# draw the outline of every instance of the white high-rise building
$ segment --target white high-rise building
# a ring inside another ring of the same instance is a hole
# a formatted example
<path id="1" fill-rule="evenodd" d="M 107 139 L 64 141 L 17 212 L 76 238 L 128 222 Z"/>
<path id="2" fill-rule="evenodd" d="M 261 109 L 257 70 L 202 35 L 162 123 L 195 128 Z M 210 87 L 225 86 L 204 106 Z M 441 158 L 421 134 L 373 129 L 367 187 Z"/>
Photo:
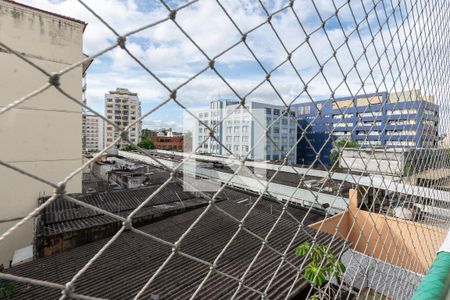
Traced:
<path id="1" fill-rule="evenodd" d="M 128 89 L 122 88 L 118 88 L 114 91 L 111 91 L 105 95 L 105 114 L 107 119 L 123 128 L 134 122 L 141 117 L 141 108 L 139 99 L 137 93 L 130 92 Z M 110 124 L 106 124 L 106 133 L 105 137 L 106 141 L 106 146 L 109 146 L 113 141 L 119 137 L 120 132 Z M 140 137 L 142 122 L 138 122 L 129 129 L 129 137 L 130 141 L 136 144 L 140 142 Z M 116 147 L 120 148 L 128 144 L 122 140 Z"/>
<path id="2" fill-rule="evenodd" d="M 84 149 L 82 150 L 89 152 L 94 151 L 98 151 L 102 150 L 105 146 L 104 136 L 105 132 L 105 123 L 103 119 L 95 115 L 86 114 L 83 118 L 83 143 Z"/>
<path id="3" fill-rule="evenodd" d="M 297 120 L 294 112 L 286 113 L 282 106 L 272 105 L 264 103 L 254 102 L 250 102 L 246 104 L 247 110 L 240 106 L 237 101 L 218 100 L 210 102 L 210 107 L 206 109 L 196 111 L 197 117 L 203 122 L 211 127 L 215 126 L 214 133 L 217 140 L 208 137 L 210 133 L 207 127 L 196 121 L 193 132 L 193 149 L 197 149 L 197 152 L 229 156 L 230 154 L 229 149 L 235 156 L 244 157 L 251 151 L 247 158 L 258 160 L 279 160 L 284 158 L 288 153 L 291 148 L 295 148 L 289 153 L 289 162 L 295 162 L 296 154 L 296 149 L 295 144 L 297 140 Z M 267 133 L 265 129 L 271 126 Z M 220 121 L 225 118 L 221 124 Z"/>

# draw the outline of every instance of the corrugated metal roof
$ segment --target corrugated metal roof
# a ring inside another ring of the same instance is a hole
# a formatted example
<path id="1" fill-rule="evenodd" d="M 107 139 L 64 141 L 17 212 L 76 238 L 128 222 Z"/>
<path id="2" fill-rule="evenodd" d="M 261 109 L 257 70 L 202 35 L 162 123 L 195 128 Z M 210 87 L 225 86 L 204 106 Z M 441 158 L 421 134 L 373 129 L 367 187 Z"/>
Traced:
<path id="1" fill-rule="evenodd" d="M 93 226 L 117 222 L 118 220 L 100 213 L 91 209 L 80 206 L 65 199 L 58 199 L 46 208 L 41 215 L 40 221 L 38 225 L 38 233 L 44 236 L 88 228 Z M 128 215 L 155 191 L 159 186 L 150 186 L 138 188 L 116 191 L 78 195 L 70 195 L 81 201 L 119 215 L 125 217 Z M 180 185 L 176 184 L 169 184 L 155 195 L 153 199 L 136 214 L 136 217 L 140 217 L 155 214 L 159 214 L 184 207 L 194 207 L 208 203 L 206 199 L 196 197 L 192 193 L 184 191 Z M 48 197 L 40 200 L 45 201 Z"/>
<path id="2" fill-rule="evenodd" d="M 133 232 L 128 231 L 123 233 L 76 282 L 76 292 L 91 296 L 118 299 L 127 299 L 132 297 L 138 292 L 171 252 L 170 247 Z M 238 229 L 238 224 L 216 208 L 212 208 L 183 240 L 180 247 L 183 252 L 209 262 L 213 261 Z M 160 299 L 188 299 L 199 285 L 209 270 L 208 266 L 176 254 L 146 291 L 143 299 L 149 299 L 152 294 L 159 295 Z M 88 244 L 53 256 L 36 260 L 7 270 L 8 273 L 61 283 L 67 282 L 109 239 Z M 217 269 L 235 277 L 241 277 L 261 246 L 261 241 L 245 231 L 241 231 L 219 261 Z M 139 229 L 173 243 L 181 236 L 205 208 L 197 208 L 142 227 Z M 280 262 L 280 256 L 273 251 L 265 248 L 247 275 L 244 284 L 263 292 Z M 262 237 L 267 234 L 281 212 L 281 204 L 267 200 L 262 200 L 255 207 L 245 223 L 245 227 Z M 217 299 L 230 298 L 238 286 L 237 282 L 215 272 L 201 290 L 197 299 Z M 279 251 L 283 252 L 294 236 L 299 223 L 285 213 L 268 240 L 269 245 Z M 284 263 L 268 291 L 268 299 L 279 299 L 284 298 L 293 281 L 298 269 Z M 60 295 L 60 291 L 18 283 L 13 299 L 46 299 L 55 298 Z M 309 211 L 304 222 L 304 227 L 288 251 L 287 260 L 299 267 L 302 261 L 294 255 L 295 246 L 305 241 L 309 241 L 317 232 L 305 226 L 323 217 Z M 234 200 L 221 201 L 217 206 L 240 220 L 251 206 L 251 200 L 242 202 L 242 198 L 234 197 Z M 259 299 L 260 295 L 243 288 L 238 295 L 238 299 Z M 300 222 L 306 214 L 306 210 L 297 208 L 288 209 Z M 332 237 L 323 233 L 318 233 L 318 241 L 327 244 L 331 242 Z M 345 246 L 341 239 L 336 238 L 331 246 L 335 252 Z M 302 279 L 296 283 L 296 288 L 303 288 L 307 283 Z M 233 191 L 229 194 L 242 196 L 242 193 Z"/>

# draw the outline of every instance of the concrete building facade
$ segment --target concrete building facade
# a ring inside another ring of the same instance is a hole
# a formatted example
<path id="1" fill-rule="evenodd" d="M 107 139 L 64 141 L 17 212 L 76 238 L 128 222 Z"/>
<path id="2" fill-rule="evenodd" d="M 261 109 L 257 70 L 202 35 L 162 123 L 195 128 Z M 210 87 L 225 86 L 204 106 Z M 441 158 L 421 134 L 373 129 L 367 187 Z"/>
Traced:
<path id="1" fill-rule="evenodd" d="M 101 151 L 105 146 L 104 140 L 105 130 L 105 123 L 103 119 L 95 115 L 91 114 L 85 114 L 83 117 L 83 142 L 84 140 L 83 149 L 84 151 L 88 152 Z"/>
<path id="2" fill-rule="evenodd" d="M 156 149 L 166 150 L 177 151 L 183 151 L 183 136 L 171 136 L 152 135 L 150 138 L 154 145 Z"/>
<path id="3" fill-rule="evenodd" d="M 290 161 L 295 163 L 296 151 L 295 144 L 297 137 L 297 120 L 293 112 L 285 113 L 282 106 L 256 102 L 249 102 L 246 110 L 235 101 L 225 100 L 211 101 L 209 108 L 197 111 L 197 117 L 206 124 L 212 127 L 215 126 L 214 132 L 217 140 L 211 138 L 202 144 L 203 141 L 209 137 L 209 130 L 199 122 L 195 122 L 193 133 L 193 149 L 200 148 L 196 152 L 230 156 L 229 149 L 235 156 L 244 157 L 250 151 L 248 158 L 258 160 L 278 160 L 283 159 L 290 149 L 294 148 L 290 155 Z M 265 129 L 271 126 L 267 134 Z M 225 118 L 221 124 L 220 121 Z"/>
<path id="4" fill-rule="evenodd" d="M 354 139 L 363 147 L 398 148 L 402 149 L 409 148 L 436 148 L 439 140 L 438 132 L 439 112 L 439 106 L 433 103 L 432 97 L 423 96 L 418 89 L 397 94 L 385 92 L 341 98 L 334 100 L 324 100 L 293 105 L 293 109 L 297 112 L 301 127 L 298 131 L 298 138 L 305 131 L 305 137 L 299 142 L 297 152 L 297 162 L 306 164 L 317 163 L 316 155 L 320 150 L 320 160 L 325 164 L 330 164 L 330 153 L 333 141 L 340 137 L 344 137 Z"/>
<path id="5" fill-rule="evenodd" d="M 6 163 L 54 183 L 59 182 L 82 164 L 82 124 L 81 107 L 55 89 L 51 87 L 0 116 L 0 137 L 3 146 L 0 152 L 0 159 Z M 83 31 L 87 23 L 10 1 L 0 0 L 0 39 L 4 44 L 13 49 L 49 73 L 56 72 L 83 59 L 82 49 Z M 54 188 L 0 165 L 0 189 L 2 193 L 0 200 L 0 234 L 4 233 L 21 219 L 37 207 L 39 196 L 53 194 Z M 0 46 L 0 63 L 2 71 L 0 75 L 0 109 L 47 84 L 49 78 L 38 70 Z M 0 265 L 6 267 L 19 261 L 13 261 L 15 251 L 21 249 L 32 249 L 33 235 L 34 221 L 30 220 L 0 242 Z M 71 96 L 82 101 L 82 81 L 83 67 L 79 66 L 62 76 L 60 87 Z M 81 192 L 81 174 L 78 174 L 67 183 L 66 190 L 70 192 Z"/>
<path id="6" fill-rule="evenodd" d="M 111 91 L 105 95 L 105 115 L 108 120 L 123 128 L 141 117 L 141 106 L 137 93 L 131 92 L 127 89 L 123 88 L 118 88 L 114 91 Z M 140 138 L 142 122 L 138 122 L 129 129 L 129 137 L 130 141 L 136 144 L 140 142 Z M 106 124 L 106 146 L 109 146 L 114 140 L 118 138 L 120 134 L 119 131 L 110 124 Z M 116 146 L 120 148 L 128 144 L 122 141 Z"/>

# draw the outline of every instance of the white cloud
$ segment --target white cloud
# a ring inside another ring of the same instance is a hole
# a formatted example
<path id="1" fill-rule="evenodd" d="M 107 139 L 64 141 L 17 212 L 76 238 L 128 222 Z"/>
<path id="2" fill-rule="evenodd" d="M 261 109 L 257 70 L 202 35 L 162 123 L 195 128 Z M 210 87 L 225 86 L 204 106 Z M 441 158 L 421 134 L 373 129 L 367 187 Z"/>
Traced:
<path id="1" fill-rule="evenodd" d="M 379 57 L 383 50 L 383 39 L 389 38 L 388 26 L 396 26 L 391 22 L 384 25 L 380 35 L 377 16 L 382 22 L 389 13 L 380 6 L 375 10 L 370 10 L 373 6 L 372 0 L 351 2 L 352 10 L 348 9 L 347 0 L 334 1 L 336 8 L 327 0 L 315 0 L 316 8 L 311 4 L 311 0 L 297 0 L 294 6 L 302 27 L 289 7 L 272 18 L 272 24 L 288 51 L 296 50 L 292 56 L 295 69 L 287 63 L 277 69 L 272 75 L 271 79 L 277 90 L 286 101 L 290 101 L 303 90 L 303 81 L 308 84 L 308 91 L 315 97 L 328 97 L 335 89 L 337 94 L 346 95 L 361 90 L 361 79 L 366 80 L 365 91 L 372 92 L 375 85 L 379 85 L 389 67 L 389 57 L 383 54 Z M 174 88 L 207 66 L 207 61 L 203 55 L 170 20 L 140 32 L 128 38 L 127 48 L 153 72 L 170 87 Z M 116 48 L 103 56 L 92 65 L 88 78 L 88 99 L 90 104 L 101 111 L 104 94 L 115 87 L 126 87 L 139 93 L 141 100 L 155 104 L 168 97 L 168 92 L 126 54 L 122 49 Z M 199 1 L 177 12 L 176 20 L 184 30 L 209 57 L 214 57 L 240 40 L 240 34 L 218 4 L 214 1 Z M 286 59 L 287 55 L 274 32 L 267 24 L 252 30 L 267 19 L 265 12 L 258 1 L 236 0 L 222 0 L 220 2 L 236 24 L 243 32 L 252 31 L 247 38 L 247 42 L 264 67 L 269 71 Z M 128 32 L 166 17 L 169 12 L 156 2 L 108 0 L 92 0 L 85 2 L 107 22 L 121 34 Z M 223 76 L 240 95 L 246 94 L 264 79 L 264 74 L 246 47 L 242 43 L 217 59 L 217 68 Z M 54 2 L 49 0 L 22 0 L 22 2 L 55 12 L 72 16 L 88 22 L 84 39 L 85 52 L 93 54 L 110 45 L 116 39 L 107 27 L 75 0 Z M 178 93 L 184 104 L 193 106 L 203 104 L 218 96 L 233 97 L 233 93 L 210 69 L 181 89 Z M 252 94 L 250 99 L 282 104 L 270 85 L 265 83 Z M 287 5 L 287 0 L 263 1 L 270 14 Z M 327 21 L 334 24 L 325 32 L 319 28 L 321 24 L 316 9 L 324 20 L 334 16 L 338 8 L 339 24 L 335 17 Z M 401 45 L 397 40 L 388 53 L 393 56 Z M 383 89 L 391 89 L 393 80 L 391 75 L 384 83 Z M 313 33 L 306 44 L 303 30 Z M 354 32 L 355 25 L 354 15 L 357 23 L 361 22 L 359 33 Z M 342 84 L 344 74 L 348 74 L 347 81 L 350 88 Z M 364 21 L 365 11 L 370 11 L 368 21 Z M 330 42 L 337 51 L 335 60 Z M 357 60 L 357 71 L 353 70 L 354 60 Z M 146 9 L 142 6 L 150 3 L 152 9 Z M 322 72 L 318 74 L 321 64 L 325 63 Z M 345 34 L 350 37 L 345 46 Z M 362 49 L 368 45 L 365 55 Z M 372 34 L 376 35 L 372 42 Z"/>

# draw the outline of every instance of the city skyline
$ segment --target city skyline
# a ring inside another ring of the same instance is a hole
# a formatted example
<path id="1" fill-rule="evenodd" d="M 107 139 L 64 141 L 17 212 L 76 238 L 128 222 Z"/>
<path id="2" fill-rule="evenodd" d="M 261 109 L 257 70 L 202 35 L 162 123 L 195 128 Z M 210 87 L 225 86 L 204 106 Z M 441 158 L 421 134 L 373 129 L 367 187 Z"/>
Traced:
<path id="1" fill-rule="evenodd" d="M 450 296 L 450 113 L 449 96 L 450 3 L 445 0 L 354 1 L 344 0 L 214 0 L 0 0 L 0 60 L 5 70 L 0 75 L 0 88 L 6 96 L 0 98 L 0 190 L 0 299 L 252 299 L 275 300 L 298 299 L 340 300 L 345 299 L 440 300 Z"/>
<path id="2" fill-rule="evenodd" d="M 209 63 L 181 34 L 175 34 L 170 25 L 163 24 L 156 30 L 150 29 L 131 37 L 127 41 L 129 49 L 159 76 L 169 87 L 174 87 L 195 74 Z M 97 111 L 102 111 L 104 92 L 123 85 L 139 93 L 144 113 L 154 108 L 157 103 L 167 98 L 170 94 L 135 62 L 119 49 L 115 49 L 94 60 L 87 76 L 88 84 L 87 94 L 88 104 Z M 194 39 L 209 42 L 199 45 L 212 57 L 223 47 L 230 46 L 241 38 L 239 33 L 216 5 L 207 1 L 201 1 L 194 6 L 188 8 L 177 16 L 182 25 L 188 27 Z M 330 60 L 323 72 L 330 85 L 336 88 L 335 97 L 344 97 L 350 94 L 367 94 L 383 90 L 390 92 L 416 88 L 417 82 L 410 82 L 405 78 L 393 82 L 391 77 L 367 65 L 359 65 L 358 74 L 353 72 L 348 75 L 347 85 L 342 85 L 339 78 L 343 76 L 336 63 Z M 63 14 L 69 10 L 74 16 L 89 22 L 84 35 L 84 52 L 90 55 L 114 42 L 114 35 L 94 15 L 86 14 L 84 8 L 78 1 L 20 0 L 20 2 Z M 121 33 L 133 30 L 168 13 L 162 5 L 152 2 L 111 0 L 107 5 L 108 9 L 102 11 L 102 17 L 115 28 L 120 28 Z M 258 85 L 265 74 L 246 48 L 238 47 L 217 62 L 218 69 L 241 96 Z M 320 66 L 306 45 L 292 55 L 292 60 L 302 73 L 302 79 L 298 78 L 294 69 L 285 63 L 271 75 L 271 80 L 285 101 L 292 101 L 303 91 L 303 83 L 315 75 Z M 192 89 L 178 91 L 178 98 L 185 105 L 193 107 L 206 105 L 220 95 L 225 98 L 237 97 L 213 72 L 208 71 L 191 82 Z M 256 55 L 268 71 L 285 60 L 287 55 L 277 39 L 269 29 L 262 28 L 251 33 L 248 39 L 258 51 Z M 226 1 L 225 7 L 240 20 L 239 27 L 247 31 L 265 20 L 265 13 L 257 3 L 249 5 L 243 11 L 237 1 Z M 283 13 L 273 20 L 275 28 L 279 31 L 288 49 L 295 49 L 305 36 L 292 34 L 302 31 L 297 21 L 287 13 Z M 182 111 L 174 102 L 170 102 L 153 113 L 153 118 L 143 119 L 143 128 L 174 127 L 178 125 L 169 115 L 182 119 Z M 311 102 L 310 96 L 315 100 L 330 98 L 327 82 L 320 77 L 310 83 L 308 94 L 303 94 L 294 103 Z M 247 98 L 259 102 L 282 102 L 269 84 L 264 83 Z M 328 61 L 333 52 L 325 34 L 318 32 L 311 40 L 312 46 L 322 45 L 322 51 L 316 54 L 320 62 Z M 319 24 L 314 7 L 306 0 L 302 16 L 305 29 L 313 28 Z M 334 45 L 338 45 L 346 40 L 337 22 L 329 21 L 326 28 L 334 33 L 330 37 Z M 364 78 L 370 74 L 378 79 L 383 77 L 386 81 L 382 88 L 374 85 L 372 80 L 366 80 L 363 88 L 356 83 L 360 76 Z M 339 16 L 345 29 L 355 26 L 350 10 L 344 9 Z M 342 64 L 353 64 L 352 57 L 345 51 L 340 51 L 339 59 Z M 371 38 L 367 24 L 361 24 L 361 39 L 365 41 Z M 332 7 L 320 2 L 319 7 L 325 16 L 335 12 Z M 366 55 L 369 60 L 379 61 L 376 49 L 368 48 Z M 284 5 L 283 1 L 269 1 L 268 9 L 275 11 Z M 360 46 L 360 40 L 355 36 L 350 36 L 349 45 Z M 353 9 L 355 14 L 364 11 L 363 6 L 358 2 Z M 105 6 L 104 0 L 99 0 L 90 4 L 95 8 Z M 134 15 L 134 21 L 132 25 L 124 19 L 125 15 Z M 215 32 L 223 32 L 224 38 L 217 40 Z M 191 13 L 197 14 L 195 20 L 184 18 Z M 382 37 L 378 35 L 373 43 L 382 43 Z M 202 21 L 210 23 L 208 28 L 201 26 Z M 121 76 L 125 72 L 131 75 L 126 79 Z M 183 65 L 181 61 L 192 61 Z M 178 58 L 168 60 L 168 56 Z M 388 63 L 382 56 L 384 65 Z M 284 40 L 285 35 L 292 37 Z M 124 12 L 118 15 L 117 11 Z"/>

